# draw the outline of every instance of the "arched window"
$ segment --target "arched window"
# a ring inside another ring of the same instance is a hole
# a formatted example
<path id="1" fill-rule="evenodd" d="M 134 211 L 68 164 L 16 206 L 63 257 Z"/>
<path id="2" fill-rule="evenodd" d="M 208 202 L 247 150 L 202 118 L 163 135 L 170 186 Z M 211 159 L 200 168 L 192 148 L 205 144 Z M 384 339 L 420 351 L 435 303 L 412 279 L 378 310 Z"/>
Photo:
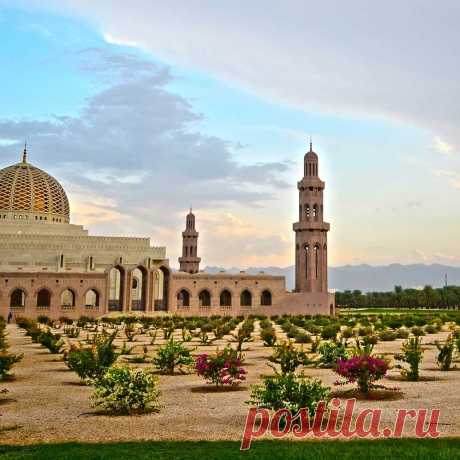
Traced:
<path id="1" fill-rule="evenodd" d="M 318 217 L 318 206 L 316 203 L 313 207 L 313 216 L 316 220 Z"/>
<path id="2" fill-rule="evenodd" d="M 185 246 L 185 257 L 188 257 L 188 248 L 189 247 Z"/>
<path id="3" fill-rule="evenodd" d="M 204 290 L 200 292 L 199 297 L 199 306 L 201 306 L 206 307 L 211 306 L 211 296 L 209 291 L 208 290 Z"/>
<path id="4" fill-rule="evenodd" d="M 169 295 L 170 273 L 167 268 L 162 266 L 155 272 L 154 279 L 154 311 L 164 311 L 168 310 Z"/>
<path id="5" fill-rule="evenodd" d="M 99 306 L 99 294 L 96 290 L 92 289 L 89 289 L 91 290 L 88 290 L 85 296 L 85 306 L 88 307 L 92 307 L 94 308 Z"/>
<path id="6" fill-rule="evenodd" d="M 43 307 L 48 308 L 50 307 L 51 299 L 51 292 L 46 289 L 42 289 L 38 292 L 37 297 L 37 307 Z"/>
<path id="7" fill-rule="evenodd" d="M 177 306 L 180 307 L 189 307 L 190 305 L 190 294 L 184 289 L 182 289 L 177 295 Z"/>
<path id="8" fill-rule="evenodd" d="M 245 290 L 241 293 L 240 298 L 240 305 L 243 306 L 251 306 L 252 304 L 252 297 L 251 293 L 247 290 Z"/>
<path id="9" fill-rule="evenodd" d="M 310 216 L 310 208 L 309 204 L 305 204 L 304 208 L 305 210 L 305 215 L 308 220 Z"/>
<path id="10" fill-rule="evenodd" d="M 261 305 L 264 306 L 268 306 L 272 305 L 272 295 L 270 291 L 266 290 L 264 290 L 261 295 Z"/>
<path id="11" fill-rule="evenodd" d="M 144 267 L 139 266 L 132 271 L 132 280 L 131 303 L 131 310 L 141 311 L 145 310 L 145 302 L 147 286 L 147 272 Z"/>
<path id="12" fill-rule="evenodd" d="M 223 290 L 220 295 L 220 306 L 231 306 L 232 304 L 232 296 L 229 290 Z"/>
<path id="13" fill-rule="evenodd" d="M 73 291 L 69 289 L 66 289 L 61 295 L 61 306 L 66 307 L 74 307 L 75 305 L 75 295 Z"/>
<path id="14" fill-rule="evenodd" d="M 315 255 L 315 275 L 316 279 L 318 279 L 319 273 L 319 258 L 320 248 L 318 244 L 317 243 L 314 247 Z"/>
<path id="15" fill-rule="evenodd" d="M 10 307 L 23 308 L 25 305 L 25 291 L 21 289 L 16 289 L 11 293 L 10 302 Z"/>
<path id="16" fill-rule="evenodd" d="M 123 307 L 123 302 L 124 292 L 123 290 L 125 274 L 124 270 L 120 267 L 113 267 L 109 273 L 109 311 L 121 311 Z"/>
<path id="17" fill-rule="evenodd" d="M 309 278 L 308 274 L 309 270 L 309 245 L 305 245 L 304 250 L 305 248 L 305 274 L 307 280 Z"/>

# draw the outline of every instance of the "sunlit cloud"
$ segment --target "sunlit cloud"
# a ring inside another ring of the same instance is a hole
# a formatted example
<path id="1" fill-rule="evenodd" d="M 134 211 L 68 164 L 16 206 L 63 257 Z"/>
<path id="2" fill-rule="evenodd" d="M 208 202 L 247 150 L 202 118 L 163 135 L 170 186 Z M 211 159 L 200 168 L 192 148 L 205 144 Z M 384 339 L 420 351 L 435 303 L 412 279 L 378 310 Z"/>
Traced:
<path id="1" fill-rule="evenodd" d="M 450 144 L 448 142 L 444 141 L 439 137 L 434 138 L 434 146 L 436 151 L 441 154 L 449 156 L 454 154 L 454 147 Z"/>

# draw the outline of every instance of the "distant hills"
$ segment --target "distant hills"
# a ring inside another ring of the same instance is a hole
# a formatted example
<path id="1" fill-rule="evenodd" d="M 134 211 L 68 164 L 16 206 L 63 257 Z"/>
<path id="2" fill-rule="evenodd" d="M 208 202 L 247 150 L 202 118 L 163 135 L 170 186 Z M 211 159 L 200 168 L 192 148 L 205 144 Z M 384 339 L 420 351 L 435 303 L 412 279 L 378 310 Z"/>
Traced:
<path id="1" fill-rule="evenodd" d="M 364 292 L 371 291 L 392 291 L 395 285 L 400 285 L 404 288 L 415 288 L 430 285 L 434 287 L 443 287 L 445 280 L 445 274 L 449 285 L 460 285 L 460 267 L 456 267 L 437 264 L 426 265 L 422 264 L 412 264 L 408 265 L 394 264 L 383 266 L 373 266 L 365 264 L 359 265 L 348 265 L 329 268 L 329 288 L 341 290 L 358 289 Z M 253 275 L 263 270 L 266 274 L 285 276 L 287 289 L 292 290 L 294 286 L 294 266 L 284 267 L 248 267 L 245 271 Z M 220 271 L 222 267 L 206 267 L 205 272 L 216 273 Z M 230 273 L 238 273 L 241 269 L 235 268 L 225 270 Z"/>

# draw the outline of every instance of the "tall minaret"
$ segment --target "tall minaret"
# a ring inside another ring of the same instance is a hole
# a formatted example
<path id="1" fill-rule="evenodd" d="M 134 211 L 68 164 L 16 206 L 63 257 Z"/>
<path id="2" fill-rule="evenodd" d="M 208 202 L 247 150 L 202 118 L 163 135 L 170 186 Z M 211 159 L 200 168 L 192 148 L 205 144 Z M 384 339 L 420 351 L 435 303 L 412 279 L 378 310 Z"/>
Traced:
<path id="1" fill-rule="evenodd" d="M 318 156 L 312 149 L 312 144 L 310 140 L 310 149 L 304 156 L 304 177 L 297 184 L 299 192 L 299 221 L 292 225 L 296 235 L 295 250 L 295 291 L 300 292 L 328 292 L 327 273 L 327 233 L 331 226 L 323 220 L 323 191 L 326 184 L 318 177 Z"/>
<path id="2" fill-rule="evenodd" d="M 183 240 L 182 255 L 179 259 L 180 267 L 180 271 L 191 273 L 191 274 L 199 272 L 199 266 L 201 259 L 197 256 L 198 240 L 199 233 L 195 229 L 195 217 L 191 208 L 189 213 L 186 217 L 186 229 L 182 234 Z"/>

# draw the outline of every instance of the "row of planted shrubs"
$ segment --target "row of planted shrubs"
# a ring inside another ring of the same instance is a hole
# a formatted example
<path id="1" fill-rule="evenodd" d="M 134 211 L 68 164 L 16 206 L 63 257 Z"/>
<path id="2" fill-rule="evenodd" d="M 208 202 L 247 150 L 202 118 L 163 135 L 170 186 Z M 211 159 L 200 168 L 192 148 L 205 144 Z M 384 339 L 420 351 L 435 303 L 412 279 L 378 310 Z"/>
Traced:
<path id="1" fill-rule="evenodd" d="M 348 383 L 356 383 L 360 392 L 368 393 L 387 372 L 389 364 L 385 358 L 372 355 L 373 343 L 366 341 L 366 335 L 355 337 L 355 346 L 349 347 L 345 338 L 338 336 L 340 325 L 314 318 L 314 322 L 323 322 L 321 332 L 328 328 L 332 332 L 320 335 L 328 338 L 318 344 L 319 359 L 312 361 L 305 352 L 290 342 L 276 343 L 276 339 L 270 346 L 275 346 L 270 360 L 274 366 L 275 375 L 263 377 L 262 383 L 253 387 L 250 403 L 262 407 L 277 409 L 286 406 L 290 409 L 305 407 L 315 407 L 319 400 L 327 401 L 330 397 L 330 390 L 319 381 L 294 372 L 301 365 L 313 364 L 331 368 Z M 95 403 L 115 411 L 128 412 L 154 407 L 159 399 L 155 376 L 150 372 L 130 369 L 126 366 L 113 366 L 117 358 L 117 353 L 113 343 L 114 335 L 96 334 L 89 345 L 74 346 L 67 354 L 66 363 L 78 373 L 83 369 L 93 370 L 83 378 L 95 386 Z M 236 349 L 228 347 L 223 350 L 208 354 L 204 353 L 195 358 L 183 343 L 175 341 L 171 335 L 167 343 L 159 349 L 152 362 L 163 373 L 173 374 L 176 369 L 186 373 L 192 366 L 209 383 L 217 385 L 236 385 L 245 380 L 246 372 L 243 366 L 242 345 L 251 339 L 254 328 L 254 318 L 248 318 L 240 326 L 235 337 Z M 413 337 L 403 343 L 401 353 L 395 357 L 399 360 L 402 374 L 412 381 L 418 379 L 423 350 L 420 337 Z M 443 344 L 438 344 L 438 363 L 443 370 L 450 369 L 455 349 L 459 349 L 458 333 L 454 331 Z M 271 322 L 262 317 L 260 322 L 261 332 L 273 330 Z M 285 317 L 280 323 L 292 322 L 292 324 L 312 320 L 308 318 Z"/>
<path id="2" fill-rule="evenodd" d="M 9 352 L 9 346 L 7 338 L 6 323 L 3 317 L 0 317 L 0 380 L 5 380 L 11 376 L 10 372 L 15 364 L 22 360 L 23 356 L 22 354 L 17 354 Z"/>

